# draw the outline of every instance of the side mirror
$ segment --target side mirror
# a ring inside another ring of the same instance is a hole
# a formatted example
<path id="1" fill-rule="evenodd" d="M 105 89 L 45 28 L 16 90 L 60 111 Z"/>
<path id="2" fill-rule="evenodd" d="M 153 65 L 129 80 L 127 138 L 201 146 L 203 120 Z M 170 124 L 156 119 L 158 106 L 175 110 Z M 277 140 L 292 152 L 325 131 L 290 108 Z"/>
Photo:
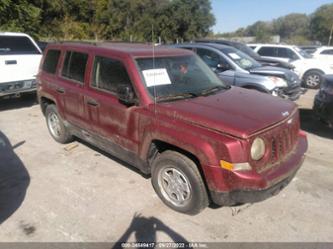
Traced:
<path id="1" fill-rule="evenodd" d="M 136 104 L 136 101 L 134 92 L 131 86 L 123 84 L 117 87 L 117 94 L 119 101 L 123 103 L 128 106 Z"/>
<path id="2" fill-rule="evenodd" d="M 221 72 L 225 71 L 230 70 L 230 67 L 228 65 L 222 64 L 221 65 L 220 63 L 216 65 L 215 72 Z"/>

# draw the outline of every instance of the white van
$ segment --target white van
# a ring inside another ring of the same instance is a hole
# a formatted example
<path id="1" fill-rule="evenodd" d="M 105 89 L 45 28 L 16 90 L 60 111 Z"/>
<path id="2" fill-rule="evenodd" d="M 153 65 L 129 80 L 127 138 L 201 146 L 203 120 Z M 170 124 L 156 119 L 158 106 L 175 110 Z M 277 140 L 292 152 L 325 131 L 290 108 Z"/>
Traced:
<path id="1" fill-rule="evenodd" d="M 4 32 L 0 32 L 0 97 L 8 95 L 19 95 L 23 93 L 33 92 L 36 91 L 36 78 L 40 61 L 42 56 L 42 52 L 34 40 L 29 35 L 21 33 Z"/>

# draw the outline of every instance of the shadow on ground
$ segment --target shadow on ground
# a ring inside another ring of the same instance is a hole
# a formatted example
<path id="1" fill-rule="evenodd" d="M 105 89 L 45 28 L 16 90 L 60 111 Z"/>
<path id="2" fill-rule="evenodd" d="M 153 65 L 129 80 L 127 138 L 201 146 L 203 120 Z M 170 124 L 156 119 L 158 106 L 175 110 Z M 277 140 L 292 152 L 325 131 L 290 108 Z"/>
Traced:
<path id="1" fill-rule="evenodd" d="M 14 150 L 25 143 L 25 140 L 13 146 L 10 143 L 7 137 L 0 130 L 0 225 L 13 214 L 21 205 L 25 197 L 27 189 L 29 185 L 30 181 L 30 177 L 27 171 L 19 157 L 15 154 Z"/>
<path id="2" fill-rule="evenodd" d="M 300 113 L 301 127 L 301 129 L 309 133 L 310 133 L 326 138 L 333 139 L 333 130 L 316 118 L 314 114 L 312 109 L 299 109 Z"/>
<path id="3" fill-rule="evenodd" d="M 20 97 L 1 98 L 0 99 L 0 111 L 16 109 L 30 107 L 37 104 L 37 99 L 36 94 L 27 94 Z"/>
<path id="4" fill-rule="evenodd" d="M 135 239 L 135 243 L 147 243 L 151 245 L 148 247 L 143 245 L 143 247 L 139 246 L 135 248 L 155 248 L 157 240 L 157 232 L 164 233 L 170 237 L 173 242 L 182 243 L 186 244 L 188 246 L 188 241 L 182 236 L 166 225 L 161 221 L 155 217 L 151 217 L 147 218 L 142 216 L 139 214 L 135 214 L 129 226 L 122 236 L 118 240 L 113 249 L 118 248 L 125 248 L 121 244 L 128 241 L 131 235 L 134 234 Z M 192 247 L 185 247 L 190 248 Z"/>

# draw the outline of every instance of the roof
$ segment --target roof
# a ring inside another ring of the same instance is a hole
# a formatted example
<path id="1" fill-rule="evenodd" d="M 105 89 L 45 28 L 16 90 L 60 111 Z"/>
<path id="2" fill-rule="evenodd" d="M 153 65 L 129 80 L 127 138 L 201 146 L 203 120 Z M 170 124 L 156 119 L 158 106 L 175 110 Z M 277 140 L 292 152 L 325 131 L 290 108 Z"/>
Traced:
<path id="1" fill-rule="evenodd" d="M 194 54 L 190 51 L 180 49 L 172 48 L 164 46 L 155 46 L 147 44 L 129 43 L 102 42 L 92 43 L 94 42 L 59 42 L 53 44 L 57 45 L 61 44 L 60 45 L 72 47 L 91 49 L 92 48 L 105 49 L 109 51 L 113 51 L 124 54 L 130 55 L 134 57 L 149 57 L 153 56 L 153 52 L 157 56 L 170 56 L 175 55 L 173 56 L 189 55 Z"/>
<path id="2" fill-rule="evenodd" d="M 229 48 L 234 48 L 231 46 L 221 44 L 213 43 L 195 42 L 197 43 L 185 43 L 175 45 L 178 46 L 182 47 L 180 46 L 187 47 L 185 46 L 196 47 L 209 47 L 214 48 L 219 50 Z"/>
<path id="3" fill-rule="evenodd" d="M 5 36 L 30 36 L 26 34 L 25 33 L 13 32 L 0 32 L 0 35 Z"/>
<path id="4" fill-rule="evenodd" d="M 274 47 L 284 47 L 286 48 L 297 47 L 294 45 L 278 44 L 259 44 L 251 43 L 247 45 L 250 46 L 259 46 L 263 47 L 267 46 Z"/>

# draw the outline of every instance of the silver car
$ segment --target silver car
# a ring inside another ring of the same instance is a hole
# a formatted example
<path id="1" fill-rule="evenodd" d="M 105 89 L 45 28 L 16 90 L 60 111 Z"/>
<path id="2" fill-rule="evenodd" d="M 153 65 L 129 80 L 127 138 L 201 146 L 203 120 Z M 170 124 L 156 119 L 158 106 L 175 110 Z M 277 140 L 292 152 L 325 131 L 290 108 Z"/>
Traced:
<path id="1" fill-rule="evenodd" d="M 282 68 L 269 66 L 263 66 L 258 62 L 244 53 L 237 49 L 229 46 L 211 43 L 185 43 L 181 44 L 173 45 L 173 47 L 188 49 L 197 53 L 206 64 L 210 66 L 219 77 L 227 84 L 260 91 L 294 101 L 297 100 L 304 91 L 301 87 L 301 81 L 297 75 L 290 70 Z"/>

